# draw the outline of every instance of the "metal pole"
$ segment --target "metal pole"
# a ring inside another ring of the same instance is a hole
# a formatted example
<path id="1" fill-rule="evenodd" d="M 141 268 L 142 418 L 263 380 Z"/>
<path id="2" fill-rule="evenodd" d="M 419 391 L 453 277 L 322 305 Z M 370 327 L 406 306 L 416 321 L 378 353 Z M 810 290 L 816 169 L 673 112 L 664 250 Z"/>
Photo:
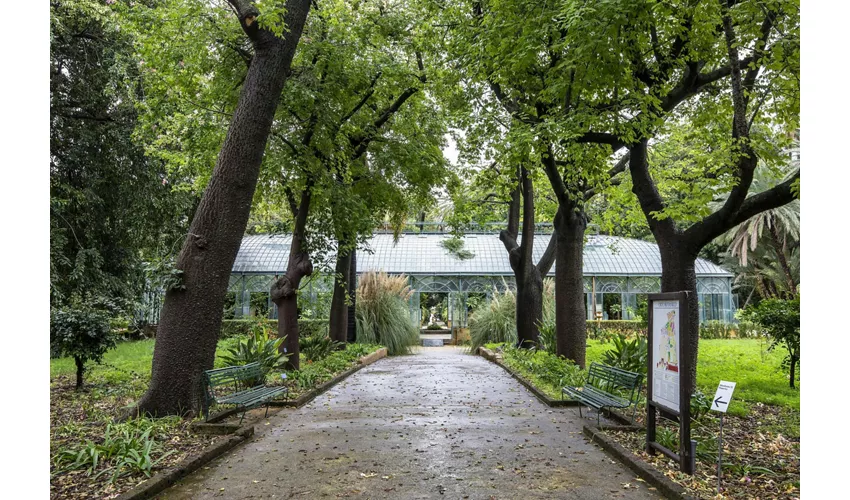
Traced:
<path id="1" fill-rule="evenodd" d="M 724 413 L 720 413 L 720 430 L 718 444 L 718 454 L 717 477 L 718 477 L 717 490 L 718 494 L 720 493 L 721 485 L 721 475 L 722 453 L 722 439 L 723 417 Z"/>

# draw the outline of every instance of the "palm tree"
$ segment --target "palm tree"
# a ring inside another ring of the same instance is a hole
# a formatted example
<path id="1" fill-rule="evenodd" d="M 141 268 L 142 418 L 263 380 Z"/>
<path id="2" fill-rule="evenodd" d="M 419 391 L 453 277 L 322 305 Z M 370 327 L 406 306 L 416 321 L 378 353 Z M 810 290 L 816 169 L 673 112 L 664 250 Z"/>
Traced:
<path id="1" fill-rule="evenodd" d="M 721 242 L 728 244 L 728 253 L 737 259 L 738 265 L 756 278 L 755 285 L 763 297 L 777 294 L 771 292 L 765 282 L 765 272 L 780 279 L 770 281 L 777 282 L 784 281 L 784 287 L 791 296 L 796 296 L 798 292 L 799 270 L 795 273 L 791 259 L 799 251 L 800 233 L 800 200 L 795 200 L 781 207 L 760 213 L 734 228 L 721 237 Z M 776 184 L 776 176 L 765 167 L 756 170 L 751 189 L 752 193 L 756 194 Z M 786 172 L 789 177 L 800 169 L 799 155 L 794 155 L 788 165 Z M 765 239 L 773 252 L 760 252 L 759 261 L 750 266 L 751 256 L 755 257 L 754 252 L 764 246 Z M 781 274 L 775 275 L 777 263 Z M 799 138 L 794 145 L 799 149 Z"/>

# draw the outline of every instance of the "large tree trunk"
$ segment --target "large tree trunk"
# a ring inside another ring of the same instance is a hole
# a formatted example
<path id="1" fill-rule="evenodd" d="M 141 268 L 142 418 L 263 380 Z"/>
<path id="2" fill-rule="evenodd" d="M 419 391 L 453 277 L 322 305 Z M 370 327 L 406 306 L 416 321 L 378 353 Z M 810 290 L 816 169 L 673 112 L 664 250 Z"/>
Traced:
<path id="1" fill-rule="evenodd" d="M 342 249 L 344 246 L 342 242 L 338 242 L 338 250 L 336 264 L 334 285 L 330 313 L 329 335 L 331 340 L 342 343 L 346 342 L 348 327 L 348 308 L 346 303 L 350 288 L 349 284 L 350 270 L 352 258 L 352 252 Z"/>
<path id="2" fill-rule="evenodd" d="M 522 348 L 531 348 L 539 345 L 539 324 L 542 320 L 542 293 L 543 285 L 541 275 L 533 265 L 526 272 L 517 274 L 516 311 L 516 320 L 518 340 L 517 345 Z"/>
<path id="3" fill-rule="evenodd" d="M 182 286 L 167 291 L 160 318 L 153 358 L 150 386 L 138 404 L 137 411 L 143 415 L 198 414 L 203 371 L 212 368 L 221 324 L 223 303 L 232 267 L 245 230 L 267 140 L 279 100 L 309 10 L 310 0 L 289 0 L 286 4 L 285 22 L 288 30 L 282 39 L 260 28 L 255 21 L 258 13 L 254 7 L 244 2 L 231 2 L 237 10 L 242 27 L 253 41 L 255 52 L 215 168 L 190 227 L 189 234 L 178 257 L 176 268 L 182 271 Z"/>
<path id="4" fill-rule="evenodd" d="M 675 292 L 684 291 L 689 292 L 692 298 L 689 302 L 689 306 L 686 312 L 688 322 L 692 336 L 689 350 L 682 348 L 680 352 L 683 359 L 688 359 L 691 375 L 691 380 L 695 383 L 696 379 L 699 336 L 699 308 L 697 295 L 696 276 L 695 271 L 696 253 L 689 252 L 677 238 L 673 238 L 672 241 L 662 240 L 658 241 L 662 264 L 661 292 Z M 695 386 L 687 388 L 689 392 L 693 392 Z"/>
<path id="5" fill-rule="evenodd" d="M 583 212 L 576 212 L 573 207 L 563 206 L 559 210 L 559 217 L 555 220 L 557 237 L 555 286 L 556 306 L 556 353 L 573 361 L 583 369 L 586 363 L 586 313 L 584 299 L 583 270 L 583 260 L 584 234 L 586 226 L 586 219 Z"/>
<path id="6" fill-rule="evenodd" d="M 554 256 L 554 245 L 552 241 L 536 266 L 533 261 L 534 229 L 534 197 L 533 182 L 526 168 L 517 167 L 517 185 L 511 194 L 507 229 L 500 232 L 500 238 L 509 254 L 509 259 L 515 278 L 517 288 L 516 297 L 516 306 L 517 346 L 521 348 L 531 348 L 539 345 L 539 325 L 543 318 L 542 306 L 543 302 L 542 292 L 543 288 L 542 276 L 549 272 Z M 517 241 L 520 224 L 520 205 L 522 205 L 522 238 L 519 244 Z"/>
<path id="7" fill-rule="evenodd" d="M 280 348 L 288 356 L 285 366 L 287 370 L 300 370 L 300 350 L 299 341 L 300 335 L 298 321 L 298 305 L 297 298 L 301 280 L 306 276 L 312 275 L 313 267 L 308 253 L 305 248 L 306 227 L 312 195 L 312 183 L 308 182 L 302 194 L 296 217 L 286 274 L 279 278 L 272 287 L 271 298 L 278 308 L 278 337 L 285 339 Z"/>

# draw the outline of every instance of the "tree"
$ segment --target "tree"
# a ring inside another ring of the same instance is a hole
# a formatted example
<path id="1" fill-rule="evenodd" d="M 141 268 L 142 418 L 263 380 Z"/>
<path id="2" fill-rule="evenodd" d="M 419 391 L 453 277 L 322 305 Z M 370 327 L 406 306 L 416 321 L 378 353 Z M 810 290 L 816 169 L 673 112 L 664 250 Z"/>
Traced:
<path id="1" fill-rule="evenodd" d="M 501 231 L 499 236 L 509 254 L 509 260 L 516 279 L 517 289 L 516 300 L 517 304 L 516 317 L 518 345 L 522 347 L 539 346 L 539 327 L 543 319 L 543 277 L 547 275 L 555 259 L 556 245 L 558 240 L 557 232 L 551 236 L 548 246 L 536 265 L 533 261 L 533 249 L 535 226 L 534 190 L 531 175 L 527 168 L 521 165 L 518 169 L 518 186 L 512 191 L 508 219 L 508 226 L 506 230 Z M 522 240 L 517 244 L 519 224 L 520 201 L 522 204 Z"/>
<path id="2" fill-rule="evenodd" d="M 444 9 L 448 24 L 455 27 L 449 48 L 471 81 L 484 84 L 481 108 L 485 109 L 494 100 L 508 117 L 501 125 L 509 131 L 513 145 L 521 145 L 536 160 L 529 165 L 536 165 L 547 176 L 558 206 L 558 216 L 554 218 L 555 230 L 551 247 L 556 263 L 556 352 L 585 366 L 586 327 L 583 285 L 583 246 L 587 217 L 584 209 L 585 203 L 625 169 L 625 161 L 609 166 L 608 152 L 602 147 L 576 143 L 575 138 L 588 130 L 583 95 L 586 88 L 597 91 L 593 86 L 602 77 L 592 58 L 592 41 L 586 40 L 581 22 L 568 21 L 582 16 L 564 16 L 564 11 L 579 8 L 570 2 L 470 2 L 452 9 Z M 524 215 L 523 245 L 511 244 L 510 231 L 504 233 L 507 251 L 530 254 L 531 239 L 526 237 L 525 227 L 533 228 L 533 214 Z M 520 258 L 518 282 L 529 280 L 536 273 Z M 537 295 L 542 286 L 541 280 L 531 285 Z"/>
<path id="3" fill-rule="evenodd" d="M 720 239 L 728 245 L 728 251 L 731 256 L 737 258 L 737 264 L 743 269 L 750 267 L 755 270 L 769 268 L 772 262 L 777 263 L 782 277 L 775 281 L 781 284 L 782 289 L 780 293 L 796 296 L 798 292 L 799 270 L 794 264 L 793 257 L 799 246 L 800 234 L 800 209 L 799 200 L 794 200 L 786 205 L 759 213 L 728 232 Z M 755 173 L 752 186 L 753 193 L 762 192 L 782 179 L 766 178 L 766 168 L 760 168 Z M 759 276 L 758 282 L 762 297 L 767 298 L 768 294 L 763 278 Z M 770 249 L 765 250 L 764 237 L 766 235 Z M 800 169 L 798 164 L 793 172 L 788 172 L 791 176 Z"/>
<path id="4" fill-rule="evenodd" d="M 523 139 L 515 141 L 507 124 L 511 120 L 496 102 L 487 102 L 479 97 L 476 119 L 467 121 L 463 139 L 459 143 L 461 160 L 467 165 L 462 173 L 473 181 L 464 183 L 457 179 L 449 187 L 454 207 L 449 222 L 457 234 L 476 224 L 507 220 L 507 227 L 498 234 L 508 254 L 516 285 L 516 326 L 518 347 L 529 348 L 539 345 L 539 326 L 543 320 L 543 280 L 554 262 L 556 237 L 554 233 L 543 255 L 535 265 L 533 256 L 535 225 L 542 218 L 551 217 L 547 210 L 536 203 L 543 195 L 535 191 L 534 180 L 536 174 L 530 152 Z"/>
<path id="5" fill-rule="evenodd" d="M 80 390 L 83 386 L 84 365 L 88 361 L 100 362 L 104 354 L 116 345 L 116 336 L 112 331 L 109 319 L 109 314 L 106 309 L 91 307 L 81 303 L 72 304 L 74 305 L 51 308 L 50 334 L 51 356 L 55 357 L 68 356 L 73 357 L 76 367 L 76 390 Z"/>
<path id="6" fill-rule="evenodd" d="M 649 4 L 635 5 L 629 16 L 629 25 L 618 28 L 629 44 L 619 78 L 626 83 L 607 115 L 601 114 L 592 131 L 580 137 L 580 141 L 607 142 L 615 150 L 627 145 L 630 152 L 629 169 L 633 191 L 659 246 L 662 262 L 661 291 L 689 291 L 694 298 L 688 311 L 690 324 L 697 325 L 699 317 L 696 296 L 695 260 L 701 249 L 717 237 L 756 214 L 790 203 L 800 172 L 762 192 L 748 197 L 759 159 L 776 161 L 776 142 L 797 127 L 799 108 L 799 11 L 792 2 L 775 2 L 764 10 L 759 2 L 701 3 L 686 9 L 649 8 Z M 682 187 L 685 194 L 664 198 L 659 178 Z M 720 192 L 728 193 L 720 209 L 711 211 L 708 203 Z M 687 356 L 695 376 L 698 345 L 695 341 Z M 670 144 L 688 144 L 687 148 L 666 148 Z M 650 159 L 650 139 L 657 157 Z M 670 43 L 663 43 L 665 30 Z"/>
<path id="7" fill-rule="evenodd" d="M 345 342 L 348 322 L 348 285 L 352 252 L 388 212 L 398 222 L 412 200 L 428 197 L 432 186 L 442 181 L 445 166 L 440 147 L 445 130 L 440 111 L 427 93 L 435 90 L 429 87 L 427 58 L 420 49 L 420 38 L 411 34 L 427 29 L 416 22 L 410 9 L 401 4 L 390 6 L 326 2 L 317 8 L 306 29 L 310 41 L 304 43 L 275 123 L 270 151 L 278 168 L 265 171 L 261 180 L 262 192 L 282 196 L 295 220 L 287 272 L 273 285 L 272 298 L 278 306 L 279 335 L 285 336 L 290 368 L 298 368 L 297 291 L 303 278 L 312 274 L 314 255 L 336 248 L 335 281 L 330 318 L 330 336 L 335 341 Z"/>
<path id="8" fill-rule="evenodd" d="M 744 317 L 764 327 L 772 340 L 770 351 L 781 344 L 789 353 L 783 361 L 783 365 L 789 368 L 789 384 L 791 388 L 795 388 L 795 380 L 796 368 L 800 358 L 800 299 L 799 295 L 790 300 L 774 299 L 764 300 L 757 305 L 748 307 L 744 312 Z"/>
<path id="9" fill-rule="evenodd" d="M 168 245 L 187 228 L 185 217 L 192 207 L 193 198 L 190 194 L 174 192 L 164 180 L 166 172 L 161 162 L 146 158 L 143 149 L 131 137 L 139 119 L 133 105 L 144 91 L 133 48 L 133 36 L 119 27 L 121 15 L 100 2 L 88 0 L 75 2 L 61 1 L 51 3 L 50 90 L 50 300 L 51 307 L 64 307 L 76 302 L 90 302 L 99 296 L 122 299 L 126 306 L 114 313 L 129 314 L 131 301 L 140 296 L 145 283 L 142 261 L 154 255 L 158 247 Z"/>
<path id="10" fill-rule="evenodd" d="M 263 16 L 256 6 L 245 0 L 228 0 L 253 50 L 237 104 L 213 171 L 176 262 L 176 267 L 182 274 L 182 285 L 167 290 L 159 325 L 154 353 L 150 386 L 139 402 L 135 411 L 159 416 L 171 414 L 196 414 L 199 409 L 199 394 L 203 371 L 212 368 L 222 317 L 222 308 L 230 273 L 245 230 L 267 142 L 277 107 L 310 6 L 309 0 L 288 0 L 282 12 L 269 9 Z"/>

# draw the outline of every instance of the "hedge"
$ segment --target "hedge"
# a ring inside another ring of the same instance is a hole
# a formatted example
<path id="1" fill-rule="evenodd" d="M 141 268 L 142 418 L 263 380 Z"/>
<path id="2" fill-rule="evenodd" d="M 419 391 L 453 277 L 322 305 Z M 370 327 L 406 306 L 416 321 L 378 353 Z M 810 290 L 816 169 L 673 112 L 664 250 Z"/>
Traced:
<path id="1" fill-rule="evenodd" d="M 633 320 L 599 320 L 601 321 L 587 320 L 587 328 L 588 336 L 592 338 L 597 329 L 600 330 L 612 331 L 617 333 L 621 333 L 629 335 L 635 334 L 642 335 L 646 335 L 646 327 L 641 321 Z"/>
<path id="2" fill-rule="evenodd" d="M 223 320 L 220 334 L 220 338 L 226 338 L 238 335 L 249 335 L 252 325 L 257 321 L 254 317 L 249 319 L 241 319 Z M 299 335 L 303 337 L 315 334 L 327 334 L 329 321 L 326 317 L 325 319 L 299 319 Z M 266 319 L 267 322 L 271 328 L 276 330 L 278 321 L 275 319 Z"/>

